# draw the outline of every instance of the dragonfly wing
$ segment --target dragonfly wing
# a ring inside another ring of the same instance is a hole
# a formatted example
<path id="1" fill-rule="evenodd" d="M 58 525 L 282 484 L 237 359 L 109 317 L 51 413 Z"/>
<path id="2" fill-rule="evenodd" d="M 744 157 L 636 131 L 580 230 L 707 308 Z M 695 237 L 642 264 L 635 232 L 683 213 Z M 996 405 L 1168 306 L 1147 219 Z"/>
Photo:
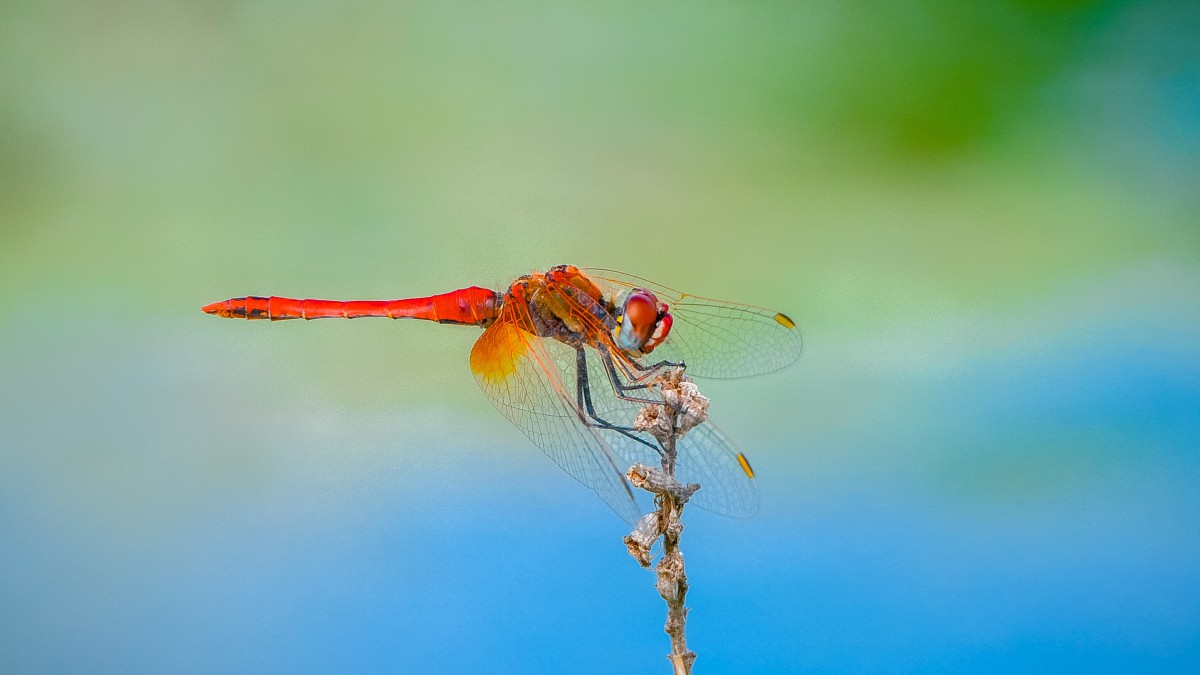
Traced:
<path id="1" fill-rule="evenodd" d="M 759 489 L 748 463 L 726 435 L 709 421 L 694 428 L 677 441 L 676 478 L 683 483 L 696 483 L 702 486 L 688 504 L 723 515 L 742 517 L 752 517 L 759 509 Z M 597 416 L 616 426 L 629 427 L 645 403 L 620 399 L 615 394 L 602 363 L 595 353 L 589 350 L 587 354 L 587 377 L 594 410 Z M 599 431 L 625 466 L 637 463 L 659 466 L 660 456 L 657 450 L 621 432 L 609 429 Z M 648 390 L 631 392 L 640 397 L 659 398 Z M 633 436 L 654 444 L 652 437 L 647 434 L 634 432 Z"/>
<path id="2" fill-rule="evenodd" d="M 646 288 L 668 304 L 675 321 L 669 337 L 653 351 L 651 360 L 684 361 L 690 375 L 713 378 L 733 378 L 765 374 L 782 368 L 797 360 L 802 350 L 802 340 L 794 322 L 783 313 L 759 307 L 695 296 L 631 275 L 605 269 L 589 268 L 584 272 L 614 300 L 632 288 Z"/>
<path id="3" fill-rule="evenodd" d="M 624 475 L 625 467 L 619 463 L 603 437 L 595 429 L 582 424 L 576 402 L 572 360 L 569 371 L 564 371 L 564 350 L 574 353 L 569 347 L 538 337 L 527 308 L 519 303 L 506 303 L 498 319 L 485 330 L 472 349 L 470 363 L 478 384 L 495 407 L 568 474 L 594 491 L 628 524 L 635 524 L 641 513 Z M 562 372 L 572 373 L 569 390 L 563 380 Z"/>
<path id="4" fill-rule="evenodd" d="M 677 443 L 677 479 L 683 483 L 697 483 L 702 487 L 692 498 L 690 503 L 706 510 L 725 515 L 743 518 L 749 518 L 757 513 L 760 501 L 758 485 L 747 460 L 733 445 L 731 440 L 717 427 L 709 421 L 686 433 Z"/>

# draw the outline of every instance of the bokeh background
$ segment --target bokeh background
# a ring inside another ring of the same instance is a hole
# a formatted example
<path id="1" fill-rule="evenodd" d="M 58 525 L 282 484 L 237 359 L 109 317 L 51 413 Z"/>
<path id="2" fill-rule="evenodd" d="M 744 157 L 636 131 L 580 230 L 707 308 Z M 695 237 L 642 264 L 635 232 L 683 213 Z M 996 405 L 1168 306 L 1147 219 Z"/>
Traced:
<path id="1" fill-rule="evenodd" d="M 388 298 L 494 284 L 561 262 L 614 267 L 697 293 L 776 307 L 796 318 L 807 340 L 800 363 L 766 378 L 702 383 L 717 418 L 756 464 L 764 497 L 760 515 L 745 522 L 689 511 L 685 545 L 692 585 L 689 636 L 700 673 L 895 671 L 1192 671 L 1200 664 L 1200 6 L 1182 1 L 779 3 L 435 3 L 126 0 L 98 3 L 55 1 L 0 3 L 0 670 L 7 672 L 318 672 L 667 673 L 662 601 L 619 541 L 626 528 L 593 494 L 567 477 L 487 404 L 466 368 L 475 329 L 414 322 L 231 322 L 200 314 L 200 305 L 240 294 Z"/>

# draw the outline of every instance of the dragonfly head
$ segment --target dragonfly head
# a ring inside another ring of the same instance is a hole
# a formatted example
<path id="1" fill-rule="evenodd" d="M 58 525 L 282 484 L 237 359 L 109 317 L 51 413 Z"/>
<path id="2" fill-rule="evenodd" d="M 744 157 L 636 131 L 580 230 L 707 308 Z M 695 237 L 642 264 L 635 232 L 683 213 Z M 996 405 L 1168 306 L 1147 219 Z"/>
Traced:
<path id="1" fill-rule="evenodd" d="M 673 320 L 666 304 L 660 302 L 653 293 L 645 289 L 638 289 L 629 293 L 624 300 L 614 333 L 615 343 L 625 352 L 635 357 L 647 355 L 669 335 Z"/>

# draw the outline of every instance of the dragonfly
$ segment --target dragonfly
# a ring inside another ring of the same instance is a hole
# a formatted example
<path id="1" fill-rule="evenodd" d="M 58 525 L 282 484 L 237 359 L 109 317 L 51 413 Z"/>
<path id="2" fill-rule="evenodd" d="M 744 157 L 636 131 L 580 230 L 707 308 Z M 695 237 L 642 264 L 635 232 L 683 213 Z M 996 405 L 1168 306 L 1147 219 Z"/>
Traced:
<path id="1" fill-rule="evenodd" d="M 642 514 L 624 473 L 633 463 L 657 464 L 664 450 L 647 432 L 635 431 L 633 421 L 646 404 L 663 403 L 651 382 L 667 368 L 682 368 L 690 377 L 735 378 L 771 373 L 797 361 L 803 346 L 795 322 L 782 312 L 688 294 L 632 275 L 606 269 L 559 265 L 549 270 L 520 276 L 503 291 L 474 286 L 436 295 L 394 300 L 343 301 L 252 296 L 227 299 L 204 306 L 202 311 L 219 317 L 272 320 L 377 317 L 422 319 L 442 323 L 482 327 L 468 360 L 477 383 L 496 408 L 564 471 L 597 494 L 622 520 L 634 525 Z M 676 480 L 702 486 L 689 503 L 716 513 L 738 517 L 752 517 L 760 506 L 755 473 L 746 457 L 719 428 L 707 420 L 676 440 Z"/>

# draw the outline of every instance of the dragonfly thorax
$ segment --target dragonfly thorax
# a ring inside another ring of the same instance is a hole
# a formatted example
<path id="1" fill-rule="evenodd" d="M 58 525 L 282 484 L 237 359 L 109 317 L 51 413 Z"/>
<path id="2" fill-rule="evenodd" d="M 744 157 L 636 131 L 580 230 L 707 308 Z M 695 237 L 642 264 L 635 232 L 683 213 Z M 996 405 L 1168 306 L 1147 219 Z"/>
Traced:
<path id="1" fill-rule="evenodd" d="M 535 333 L 541 337 L 550 338 L 574 347 L 589 344 L 581 324 L 572 315 L 569 305 L 564 303 L 563 293 L 570 295 L 573 304 L 587 299 L 578 297 L 573 291 L 556 286 L 549 290 L 545 285 L 546 278 L 534 275 L 527 283 L 522 283 L 517 293 L 510 289 L 510 297 L 522 297 L 528 309 L 528 315 Z"/>

